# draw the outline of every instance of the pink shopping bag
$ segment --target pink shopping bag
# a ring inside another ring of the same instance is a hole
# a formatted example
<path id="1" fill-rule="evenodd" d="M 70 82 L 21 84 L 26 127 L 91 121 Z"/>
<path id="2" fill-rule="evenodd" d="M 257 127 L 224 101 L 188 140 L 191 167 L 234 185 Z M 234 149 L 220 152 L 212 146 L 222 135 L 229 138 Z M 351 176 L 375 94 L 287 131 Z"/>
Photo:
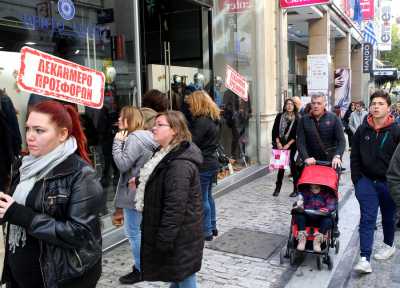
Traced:
<path id="1" fill-rule="evenodd" d="M 290 161 L 290 150 L 284 150 L 276 149 L 272 149 L 272 154 L 270 159 L 269 170 L 285 169 L 289 169 Z"/>

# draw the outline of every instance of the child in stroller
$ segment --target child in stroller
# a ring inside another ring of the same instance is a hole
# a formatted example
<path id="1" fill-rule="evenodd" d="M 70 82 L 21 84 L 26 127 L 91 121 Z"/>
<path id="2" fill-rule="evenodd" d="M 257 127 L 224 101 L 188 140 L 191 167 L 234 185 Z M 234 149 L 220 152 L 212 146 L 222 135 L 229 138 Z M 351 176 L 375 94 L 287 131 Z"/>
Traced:
<path id="1" fill-rule="evenodd" d="M 280 255 L 280 262 L 283 263 L 283 258 L 290 258 L 290 265 L 295 265 L 297 256 L 304 253 L 316 255 L 318 269 L 321 269 L 322 263 L 327 264 L 329 270 L 333 268 L 333 262 L 329 254 L 329 248 L 335 248 L 336 255 L 339 250 L 339 240 L 334 232 L 337 227 L 338 188 L 339 178 L 338 171 L 330 167 L 330 164 L 319 161 L 316 165 L 306 166 L 303 170 L 297 184 L 298 190 L 300 195 L 291 212 L 292 216 L 289 236 L 286 247 L 282 247 Z"/>
<path id="2" fill-rule="evenodd" d="M 324 235 L 331 230 L 333 225 L 331 217 L 327 217 L 332 212 L 336 210 L 336 199 L 320 185 L 314 184 L 300 186 L 302 190 L 299 190 L 298 199 L 294 208 L 295 213 L 294 214 L 295 222 L 298 227 L 298 241 L 297 250 L 304 252 L 307 241 L 307 236 L 306 226 L 320 227 L 314 230 L 313 248 L 314 252 L 321 252 L 321 245 L 324 241 Z M 307 210 L 307 213 L 303 212 Z"/>

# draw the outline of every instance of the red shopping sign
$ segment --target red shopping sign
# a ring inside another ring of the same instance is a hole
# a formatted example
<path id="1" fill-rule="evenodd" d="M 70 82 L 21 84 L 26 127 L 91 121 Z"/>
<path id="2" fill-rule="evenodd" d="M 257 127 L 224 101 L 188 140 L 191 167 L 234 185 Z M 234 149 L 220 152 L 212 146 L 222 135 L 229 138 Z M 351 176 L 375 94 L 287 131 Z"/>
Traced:
<path id="1" fill-rule="evenodd" d="M 105 75 L 102 72 L 62 59 L 29 47 L 23 47 L 21 50 L 21 64 L 17 82 L 20 89 L 26 92 L 38 94 L 57 99 L 99 109 L 103 107 Z"/>
<path id="2" fill-rule="evenodd" d="M 283 8 L 288 8 L 306 6 L 313 5 L 328 4 L 332 1 L 330 0 L 280 0 L 280 7 Z"/>
<path id="3" fill-rule="evenodd" d="M 246 78 L 241 75 L 230 66 L 226 64 L 226 70 L 225 87 L 230 90 L 236 94 L 245 101 L 247 102 L 248 100 L 248 87 L 249 85 L 246 79 Z"/>

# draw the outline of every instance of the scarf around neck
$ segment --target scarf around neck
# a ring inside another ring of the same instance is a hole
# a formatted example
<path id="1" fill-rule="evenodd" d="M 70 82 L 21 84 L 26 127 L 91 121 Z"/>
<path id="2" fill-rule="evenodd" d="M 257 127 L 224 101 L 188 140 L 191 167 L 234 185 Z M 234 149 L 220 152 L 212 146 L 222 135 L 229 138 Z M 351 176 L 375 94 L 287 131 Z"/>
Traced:
<path id="1" fill-rule="evenodd" d="M 144 207 L 144 196 L 145 192 L 146 184 L 154 170 L 163 159 L 175 146 L 173 146 L 169 145 L 168 147 L 162 148 L 157 152 L 154 155 L 140 170 L 139 175 L 140 182 L 136 190 L 136 210 L 140 212 L 142 212 Z"/>
<path id="2" fill-rule="evenodd" d="M 19 204 L 26 206 L 26 199 L 36 183 L 42 179 L 58 165 L 65 160 L 76 151 L 77 147 L 76 139 L 71 135 L 67 140 L 45 155 L 37 157 L 30 155 L 23 157 L 21 167 L 19 168 L 20 174 L 20 179 L 18 184 L 12 197 Z M 9 250 L 14 254 L 16 247 L 24 247 L 26 243 L 26 232 L 24 228 L 18 225 L 10 224 L 9 235 Z"/>
<path id="3" fill-rule="evenodd" d="M 289 116 L 290 115 L 286 112 L 284 112 L 281 116 L 280 122 L 279 125 L 279 138 L 287 140 L 288 137 L 292 128 L 295 119 L 295 115 Z M 287 127 L 289 126 L 289 128 Z M 288 131 L 287 129 L 288 128 Z"/>

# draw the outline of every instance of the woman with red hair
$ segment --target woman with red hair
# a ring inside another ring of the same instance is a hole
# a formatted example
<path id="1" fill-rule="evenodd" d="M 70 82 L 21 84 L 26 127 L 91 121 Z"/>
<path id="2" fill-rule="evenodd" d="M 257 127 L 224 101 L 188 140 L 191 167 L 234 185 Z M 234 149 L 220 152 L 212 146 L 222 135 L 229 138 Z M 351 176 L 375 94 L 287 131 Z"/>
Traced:
<path id="1" fill-rule="evenodd" d="M 0 193 L 0 218 L 9 224 L 6 235 L 6 252 L 2 282 L 13 288 L 42 287 L 52 288 L 83 287 L 87 288 L 95 287 L 101 273 L 101 258 L 102 254 L 100 222 L 98 217 L 103 191 L 90 164 L 86 148 L 86 139 L 79 121 L 79 116 L 74 107 L 53 101 L 45 101 L 34 106 L 30 112 L 26 125 L 26 139 L 29 155 L 23 157 L 18 169 L 14 171 L 10 193 L 11 195 Z"/>

